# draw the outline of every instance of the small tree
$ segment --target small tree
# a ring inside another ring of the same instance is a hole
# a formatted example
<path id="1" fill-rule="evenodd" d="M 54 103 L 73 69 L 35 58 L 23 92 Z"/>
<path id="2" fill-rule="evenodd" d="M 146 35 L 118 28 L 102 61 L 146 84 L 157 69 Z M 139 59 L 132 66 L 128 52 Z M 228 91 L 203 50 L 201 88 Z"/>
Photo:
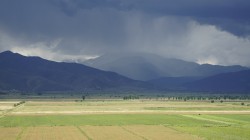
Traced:
<path id="1" fill-rule="evenodd" d="M 85 96 L 83 94 L 82 99 L 83 100 L 85 100 Z"/>
<path id="2" fill-rule="evenodd" d="M 211 103 L 214 103 L 214 100 L 211 100 Z"/>
<path id="3" fill-rule="evenodd" d="M 241 104 L 241 105 L 245 105 L 243 101 Z"/>
<path id="4" fill-rule="evenodd" d="M 222 103 L 223 103 L 223 100 L 219 101 Z"/>

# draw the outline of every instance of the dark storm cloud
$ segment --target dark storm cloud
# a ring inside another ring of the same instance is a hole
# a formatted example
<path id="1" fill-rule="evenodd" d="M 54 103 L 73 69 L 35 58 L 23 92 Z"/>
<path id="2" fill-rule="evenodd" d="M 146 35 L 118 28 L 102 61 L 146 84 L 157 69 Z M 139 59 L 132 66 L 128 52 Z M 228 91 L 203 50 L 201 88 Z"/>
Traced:
<path id="1" fill-rule="evenodd" d="M 207 1 L 201 0 L 84 0 L 86 1 L 76 0 L 71 1 L 69 0 L 57 0 L 57 3 L 60 3 L 60 6 L 65 13 L 72 16 L 80 9 L 103 8 L 114 8 L 120 10 L 139 10 L 150 14 L 161 15 L 184 16 L 193 18 L 201 23 L 206 24 L 212 24 L 217 26 L 224 30 L 226 30 L 238 35 L 244 36 L 249 34 L 250 32 L 249 26 L 250 22 L 250 2 L 247 0 L 211 0 Z"/>
<path id="2" fill-rule="evenodd" d="M 144 10 L 154 12 L 154 11 L 159 12 L 163 14 L 169 14 L 185 16 L 202 17 L 212 17 L 233 18 L 245 18 L 249 19 L 249 8 L 250 2 L 246 0 L 193 0 L 142 0 L 137 0 L 136 4 L 131 4 L 135 7 L 137 7 Z"/>
<path id="3" fill-rule="evenodd" d="M 46 58 L 60 61 L 67 59 L 86 59 L 114 51 L 140 51 L 156 53 L 165 56 L 178 58 L 193 61 L 226 65 L 237 64 L 246 65 L 250 66 L 249 58 L 250 48 L 250 43 L 249 39 L 250 33 L 250 1 L 246 0 L 0 0 L 0 51 L 8 49 L 28 55 L 38 55 Z"/>
<path id="4" fill-rule="evenodd" d="M 190 0 L 51 0 L 56 4 L 62 8 L 64 12 L 74 13 L 80 8 L 85 9 L 89 9 L 99 7 L 99 8 L 104 7 L 110 7 L 122 10 L 130 10 L 132 9 L 139 10 L 151 13 L 164 14 L 168 14 L 184 16 L 203 17 L 215 17 L 228 18 L 249 19 L 249 15 L 250 9 L 249 10 L 250 2 L 247 0 Z"/>
<path id="5" fill-rule="evenodd" d="M 238 35 L 248 35 L 250 32 L 249 26 L 250 22 L 250 1 L 246 0 L 132 0 L 126 4 L 135 9 L 139 9 L 149 13 L 155 13 L 155 14 L 179 16 L 185 16 L 190 17 L 202 23 L 207 24 L 213 24 L 223 29 L 231 32 Z"/>
<path id="6" fill-rule="evenodd" d="M 213 24 L 221 28 L 229 31 L 238 35 L 245 35 L 250 33 L 249 24 L 250 26 L 250 1 L 246 0 L 174 0 L 21 0 L 2 0 L 0 6 L 1 24 L 8 26 L 10 26 L 14 31 L 22 29 L 28 32 L 42 32 L 48 30 L 51 35 L 56 34 L 62 34 L 66 32 L 68 34 L 75 34 L 78 29 L 76 28 L 72 30 L 72 26 L 76 26 L 79 27 L 79 23 L 83 22 L 83 25 L 88 23 L 83 21 L 89 20 L 89 17 L 81 17 L 86 19 L 81 19 L 79 22 L 79 16 L 76 20 L 68 18 L 71 17 L 77 16 L 79 11 L 82 12 L 82 10 L 91 12 L 101 8 L 104 15 L 106 11 L 105 9 L 112 8 L 119 11 L 125 11 L 132 10 L 144 12 L 150 14 L 155 14 L 155 16 L 164 16 L 168 15 L 175 16 L 183 16 L 192 18 L 202 23 Z M 115 17 L 114 19 L 106 19 L 109 20 L 116 21 Z M 64 13 L 69 17 L 65 17 Z M 70 25 L 70 29 L 66 30 Z M 96 18 L 101 18 L 97 16 Z"/>
<path id="7" fill-rule="evenodd" d="M 249 12 L 250 14 L 250 2 L 247 0 L 202 0 L 83 0 L 85 1 L 79 0 L 53 0 L 64 12 L 70 16 L 74 16 L 78 11 L 80 9 L 105 8 L 114 8 L 118 10 L 137 10 L 151 14 L 160 15 L 185 16 L 193 18 L 203 23 L 207 23 L 216 25 L 222 28 L 238 35 L 245 35 L 250 33 L 249 27 L 250 17 Z"/>

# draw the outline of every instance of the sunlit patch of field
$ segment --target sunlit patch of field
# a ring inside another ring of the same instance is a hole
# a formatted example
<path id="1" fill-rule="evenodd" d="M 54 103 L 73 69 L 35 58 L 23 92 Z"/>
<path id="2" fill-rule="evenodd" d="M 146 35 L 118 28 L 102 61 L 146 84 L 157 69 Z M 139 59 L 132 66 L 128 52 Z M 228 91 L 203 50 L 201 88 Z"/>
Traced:
<path id="1" fill-rule="evenodd" d="M 5 112 L 6 114 L 6 110 L 7 111 L 14 108 L 14 104 L 19 102 L 15 101 L 0 101 L 0 116 L 4 114 Z"/>
<path id="2" fill-rule="evenodd" d="M 0 102 L 0 110 L 4 110 L 13 108 L 15 103 L 19 103 L 17 102 L 2 102 L 4 101 Z"/>

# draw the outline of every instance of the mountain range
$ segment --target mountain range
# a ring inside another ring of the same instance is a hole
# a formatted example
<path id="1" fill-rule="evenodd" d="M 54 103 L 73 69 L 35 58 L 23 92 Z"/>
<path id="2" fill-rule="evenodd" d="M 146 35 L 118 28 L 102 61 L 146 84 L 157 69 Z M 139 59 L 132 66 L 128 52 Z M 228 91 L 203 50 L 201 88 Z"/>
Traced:
<path id="1" fill-rule="evenodd" d="M 16 90 L 33 92 L 40 91 L 75 91 L 94 90 L 98 90 L 114 88 L 118 89 L 125 88 L 131 88 L 129 89 L 138 88 L 145 88 L 148 86 L 147 83 L 135 80 L 133 80 L 113 72 L 104 71 L 89 67 L 84 65 L 73 63 L 56 62 L 50 61 L 37 57 L 26 57 L 19 54 L 8 51 L 0 53 L 0 89 L 5 90 Z"/>
<path id="2" fill-rule="evenodd" d="M 148 91 L 152 92 L 157 91 L 197 91 L 226 92 L 250 92 L 250 72 L 249 68 L 240 66 L 223 66 L 206 64 L 202 65 L 195 63 L 176 59 L 164 58 L 156 55 L 146 54 L 127 54 L 102 56 L 96 59 L 85 62 L 88 66 L 81 64 L 74 63 L 56 62 L 43 59 L 39 57 L 29 57 L 23 56 L 17 53 L 8 51 L 0 53 L 0 90 L 6 91 L 11 90 L 15 90 L 27 92 L 68 91 L 133 91 L 140 92 Z M 90 67 L 92 65 L 102 67 L 102 70 Z M 117 70 L 114 72 L 108 71 L 110 70 Z"/>

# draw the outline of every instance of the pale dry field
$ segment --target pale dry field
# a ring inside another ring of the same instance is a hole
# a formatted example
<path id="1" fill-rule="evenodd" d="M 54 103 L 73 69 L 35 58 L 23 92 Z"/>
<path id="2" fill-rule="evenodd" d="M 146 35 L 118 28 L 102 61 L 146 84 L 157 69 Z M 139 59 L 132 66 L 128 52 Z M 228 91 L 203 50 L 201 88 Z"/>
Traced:
<path id="1" fill-rule="evenodd" d="M 10 128 L 0 128 L 1 133 L 0 134 L 0 139 L 3 140 L 18 140 L 16 139 L 25 140 L 161 140 L 165 139 L 178 140 L 201 140 L 201 138 L 188 134 L 171 129 L 163 126 L 157 125 L 150 126 L 144 125 L 133 125 L 129 126 L 82 126 L 78 127 L 72 126 L 41 126 L 37 127 L 17 128 L 18 127 Z"/>
<path id="2" fill-rule="evenodd" d="M 95 140 L 143 140 L 143 138 L 141 137 L 124 130 L 124 129 L 119 126 L 84 126 L 80 128 L 92 139 Z"/>
<path id="3" fill-rule="evenodd" d="M 51 127 L 30 127 L 25 130 L 21 136 L 21 140 L 88 140 L 76 127 L 68 126 L 55 126 Z"/>
<path id="4" fill-rule="evenodd" d="M 181 132 L 176 131 L 176 130 L 159 125 L 131 125 L 127 126 L 84 126 L 80 128 L 86 133 L 89 137 L 94 140 L 163 140 L 167 139 L 172 140 L 202 140 L 196 136 L 195 136 Z"/>
<path id="5" fill-rule="evenodd" d="M 14 104 L 19 102 L 15 101 L 0 101 L 0 115 L 1 115 L 6 111 L 14 108 Z"/>
<path id="6" fill-rule="evenodd" d="M 51 101 L 45 101 L 47 102 L 39 101 L 30 101 L 26 102 L 24 106 L 21 108 L 12 112 L 13 116 L 15 114 L 19 115 L 26 114 L 93 114 L 95 113 L 97 114 L 108 113 L 106 114 L 115 113 L 169 113 L 176 114 L 181 113 L 185 114 L 192 113 L 190 114 L 205 113 L 209 113 L 240 114 L 250 114 L 250 106 L 245 105 L 245 106 L 240 105 L 240 102 L 230 102 L 218 103 L 220 102 L 212 103 L 208 102 L 210 101 L 192 102 L 188 102 L 158 101 L 144 100 L 124 101 L 120 100 L 108 101 L 102 100 L 104 101 L 86 101 L 82 102 L 66 101 L 55 102 Z M 248 101 L 246 104 L 250 104 Z"/>
<path id="7" fill-rule="evenodd" d="M 16 140 L 19 134 L 20 134 L 22 130 L 23 129 L 18 127 L 14 127 L 12 128 L 0 128 L 0 140 Z"/>

